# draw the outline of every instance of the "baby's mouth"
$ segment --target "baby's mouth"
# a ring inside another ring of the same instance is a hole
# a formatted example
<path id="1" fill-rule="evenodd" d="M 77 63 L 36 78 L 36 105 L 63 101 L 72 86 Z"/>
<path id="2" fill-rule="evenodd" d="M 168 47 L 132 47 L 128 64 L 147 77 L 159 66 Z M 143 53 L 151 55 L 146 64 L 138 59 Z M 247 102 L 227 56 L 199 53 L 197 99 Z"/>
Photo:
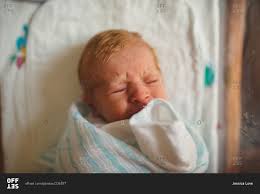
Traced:
<path id="1" fill-rule="evenodd" d="M 145 108 L 146 105 L 143 105 L 139 107 L 135 110 L 131 112 L 133 113 L 130 114 L 130 117 L 135 114 L 139 112 L 144 108 Z"/>

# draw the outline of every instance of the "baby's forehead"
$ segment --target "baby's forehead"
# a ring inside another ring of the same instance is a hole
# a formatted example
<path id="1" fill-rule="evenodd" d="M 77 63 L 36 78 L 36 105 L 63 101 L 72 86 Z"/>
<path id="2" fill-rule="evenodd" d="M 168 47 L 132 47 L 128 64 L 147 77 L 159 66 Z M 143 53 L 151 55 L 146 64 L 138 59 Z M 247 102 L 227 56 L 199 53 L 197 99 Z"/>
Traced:
<path id="1" fill-rule="evenodd" d="M 139 79 L 146 79 L 158 77 L 161 77 L 161 72 L 154 68 L 153 70 L 147 70 L 142 71 L 140 70 L 133 72 L 126 72 L 120 73 L 110 70 L 109 72 L 109 69 L 106 73 L 98 72 L 96 77 L 95 75 L 95 81 L 97 86 L 110 86 L 110 85 L 123 83 L 134 80 Z"/>
<path id="2" fill-rule="evenodd" d="M 112 54 L 109 59 L 105 62 L 96 58 L 91 58 L 94 60 L 89 61 L 91 65 L 86 68 L 84 73 L 88 78 L 89 82 L 95 83 L 95 85 L 100 85 L 107 84 L 111 82 L 114 82 L 121 79 L 125 79 L 125 75 L 126 71 L 134 69 L 134 73 L 142 76 L 146 76 L 157 73 L 160 73 L 160 68 L 157 62 L 155 55 L 149 46 L 139 42 L 134 42 L 136 43 L 129 44 L 125 47 Z M 124 65 L 128 64 L 127 69 L 124 69 Z"/>

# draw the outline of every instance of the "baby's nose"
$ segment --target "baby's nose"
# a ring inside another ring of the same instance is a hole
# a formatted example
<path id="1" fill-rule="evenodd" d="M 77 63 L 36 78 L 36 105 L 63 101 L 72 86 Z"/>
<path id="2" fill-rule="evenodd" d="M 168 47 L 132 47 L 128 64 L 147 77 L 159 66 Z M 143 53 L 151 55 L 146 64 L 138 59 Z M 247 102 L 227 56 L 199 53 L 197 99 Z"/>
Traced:
<path id="1" fill-rule="evenodd" d="M 131 102 L 134 103 L 134 104 L 142 107 L 148 104 L 152 98 L 151 97 L 151 96 L 148 91 L 137 90 L 132 96 L 131 98 Z"/>

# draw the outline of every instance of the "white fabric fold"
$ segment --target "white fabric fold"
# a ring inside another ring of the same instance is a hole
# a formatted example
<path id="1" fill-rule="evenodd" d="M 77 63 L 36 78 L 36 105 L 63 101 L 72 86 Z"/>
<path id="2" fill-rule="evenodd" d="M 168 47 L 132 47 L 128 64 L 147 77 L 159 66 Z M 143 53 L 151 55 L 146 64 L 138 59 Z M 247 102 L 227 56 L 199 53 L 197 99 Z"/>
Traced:
<path id="1" fill-rule="evenodd" d="M 178 119 L 173 110 L 170 104 L 163 100 L 157 99 L 150 103 L 141 111 L 135 115 L 130 119 L 130 125 L 133 132 L 135 136 L 139 146 L 141 150 L 149 159 L 157 164 L 162 167 L 170 171 L 183 172 L 189 172 L 196 168 L 197 154 L 196 146 L 192 137 L 182 121 Z"/>

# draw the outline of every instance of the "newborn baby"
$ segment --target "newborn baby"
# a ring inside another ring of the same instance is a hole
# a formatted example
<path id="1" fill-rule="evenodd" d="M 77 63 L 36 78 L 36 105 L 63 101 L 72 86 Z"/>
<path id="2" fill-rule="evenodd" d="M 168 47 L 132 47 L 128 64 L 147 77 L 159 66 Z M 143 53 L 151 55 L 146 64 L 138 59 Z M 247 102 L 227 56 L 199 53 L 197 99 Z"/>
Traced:
<path id="1" fill-rule="evenodd" d="M 92 110 L 86 117 L 87 121 L 96 126 L 99 131 L 96 133 L 101 133 L 100 138 L 106 140 L 106 134 L 101 135 L 104 131 L 116 138 L 122 140 L 128 145 L 135 147 L 146 157 L 161 168 L 171 172 L 186 172 L 205 171 L 207 164 L 207 156 L 203 142 L 188 130 L 180 117 L 178 117 L 172 106 L 166 101 L 167 97 L 160 68 L 157 57 L 153 48 L 137 33 L 124 30 L 109 30 L 100 33 L 91 38 L 87 44 L 84 50 L 79 63 L 79 78 L 83 91 L 82 101 Z M 196 145 L 200 145 L 205 150 L 200 150 L 204 158 L 200 160 L 197 156 L 198 152 Z M 199 161 L 203 163 L 203 168 L 196 166 Z M 123 148 L 118 151 L 113 151 L 114 154 L 123 151 Z M 102 147 L 108 150 L 112 145 Z M 90 147 L 95 150 L 95 146 L 90 145 L 85 147 Z M 122 161 L 126 162 L 125 158 L 130 157 L 125 155 Z M 87 127 L 88 130 L 92 130 L 92 127 Z M 125 124 L 120 123 L 123 119 Z M 86 143 L 92 142 L 88 139 Z M 153 171 L 157 173 L 158 169 Z M 111 155 L 112 158 L 117 156 Z"/>
<path id="2" fill-rule="evenodd" d="M 102 32 L 93 37 L 87 44 L 80 61 L 79 66 L 79 78 L 83 91 L 83 101 L 87 103 L 92 109 L 94 115 L 101 118 L 107 122 L 111 122 L 130 118 L 134 114 L 140 111 L 150 101 L 154 98 L 159 98 L 166 99 L 166 95 L 162 77 L 157 57 L 153 48 L 146 42 L 142 38 L 138 33 L 130 32 L 123 30 L 110 30 L 108 31 Z"/>

